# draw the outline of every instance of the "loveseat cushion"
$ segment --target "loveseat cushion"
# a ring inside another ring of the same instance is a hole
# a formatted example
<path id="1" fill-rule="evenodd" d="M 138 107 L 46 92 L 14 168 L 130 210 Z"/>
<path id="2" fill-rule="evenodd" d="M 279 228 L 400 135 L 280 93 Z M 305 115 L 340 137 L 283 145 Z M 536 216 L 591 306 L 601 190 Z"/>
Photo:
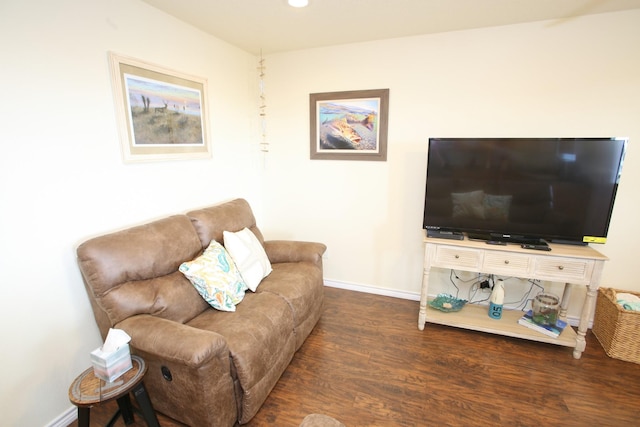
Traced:
<path id="1" fill-rule="evenodd" d="M 231 201 L 221 204 L 188 212 L 186 215 L 191 219 L 193 226 L 196 230 L 201 242 L 202 248 L 206 248 L 212 240 L 223 243 L 223 231 L 235 232 L 246 228 L 250 229 L 262 244 L 264 241 L 264 237 L 256 225 L 256 221 L 250 206 L 246 200 L 242 199 L 236 199 Z"/>
<path id="2" fill-rule="evenodd" d="M 256 292 L 261 293 L 273 293 L 284 299 L 290 307 L 293 314 L 294 330 L 296 337 L 296 349 L 300 348 L 322 314 L 324 294 L 322 271 L 318 266 L 310 262 L 292 262 L 290 263 L 275 263 L 271 274 L 263 280 Z"/>
<path id="3" fill-rule="evenodd" d="M 123 319 L 140 314 L 151 314 L 172 321 L 183 323 L 193 318 L 208 307 L 206 303 L 198 294 L 191 283 L 180 273 L 176 271 L 170 274 L 147 280 L 136 280 L 123 283 L 112 291 L 104 294 L 100 299 L 101 305 L 105 308 L 111 319 L 116 323 Z"/>
<path id="4" fill-rule="evenodd" d="M 237 381 L 238 390 L 236 394 L 239 398 L 238 407 L 240 424 L 246 422 L 255 415 L 295 353 L 295 337 L 293 333 L 293 315 L 287 302 L 277 295 L 266 292 L 264 293 L 248 293 L 242 303 L 237 306 L 235 313 L 230 313 L 213 310 L 206 310 L 188 323 L 191 327 L 215 332 L 225 337 L 230 351 L 232 364 L 232 374 Z"/>
<path id="5" fill-rule="evenodd" d="M 203 249 L 189 218 L 184 215 L 175 215 L 149 223 L 91 239 L 80 245 L 77 250 L 79 267 L 85 280 L 100 331 L 104 339 L 109 328 L 128 317 L 137 314 L 150 314 L 180 322 L 190 320 L 205 309 L 207 305 L 186 278 L 177 271 L 180 264 L 197 256 Z"/>

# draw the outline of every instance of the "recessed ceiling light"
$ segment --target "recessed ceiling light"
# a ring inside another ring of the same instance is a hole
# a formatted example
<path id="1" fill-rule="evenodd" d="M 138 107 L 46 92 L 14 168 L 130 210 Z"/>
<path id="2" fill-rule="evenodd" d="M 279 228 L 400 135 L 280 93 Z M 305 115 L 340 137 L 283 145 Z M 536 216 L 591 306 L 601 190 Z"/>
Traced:
<path id="1" fill-rule="evenodd" d="M 293 7 L 302 8 L 300 7 L 305 7 L 309 4 L 308 0 L 288 0 L 288 4 Z"/>

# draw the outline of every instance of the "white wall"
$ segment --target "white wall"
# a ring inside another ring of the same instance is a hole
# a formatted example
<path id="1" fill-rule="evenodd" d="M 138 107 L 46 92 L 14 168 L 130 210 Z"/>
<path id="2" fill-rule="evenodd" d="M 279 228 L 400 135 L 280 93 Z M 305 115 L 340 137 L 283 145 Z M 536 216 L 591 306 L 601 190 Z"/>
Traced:
<path id="1" fill-rule="evenodd" d="M 640 291 L 635 275 L 636 245 L 640 237 L 640 225 L 636 219 L 640 204 L 635 192 L 640 182 L 640 28 L 640 11 L 597 15 L 558 22 L 543 22 L 364 43 L 270 55 L 267 59 L 271 150 L 266 175 L 267 200 L 284 202 L 266 204 L 263 225 L 283 237 L 314 238 L 329 246 L 324 276 L 334 282 L 419 293 L 423 252 L 421 231 L 427 143 L 429 136 L 524 137 L 629 136 L 631 140 L 607 244 L 595 247 L 611 258 L 604 271 L 603 285 Z M 309 160 L 309 93 L 390 88 L 388 162 Z M 433 280 L 444 291 L 451 292 L 446 272 Z M 569 314 L 579 314 L 580 294 Z"/>
<path id="2" fill-rule="evenodd" d="M 0 287 L 0 334 L 2 338 L 0 396 L 1 424 L 9 426 L 43 426 L 71 407 L 66 393 L 73 379 L 90 365 L 89 353 L 101 343 L 75 260 L 75 246 L 89 237 L 139 222 L 236 197 L 245 197 L 260 212 L 262 196 L 258 179 L 261 163 L 255 129 L 257 113 L 256 58 L 186 25 L 138 1 L 30 0 L 5 0 L 0 3 L 0 95 L 0 122 L 2 153 L 0 157 L 0 264 L 3 272 Z M 124 165 L 121 160 L 107 56 L 109 50 L 208 79 L 209 122 L 213 159 Z"/>

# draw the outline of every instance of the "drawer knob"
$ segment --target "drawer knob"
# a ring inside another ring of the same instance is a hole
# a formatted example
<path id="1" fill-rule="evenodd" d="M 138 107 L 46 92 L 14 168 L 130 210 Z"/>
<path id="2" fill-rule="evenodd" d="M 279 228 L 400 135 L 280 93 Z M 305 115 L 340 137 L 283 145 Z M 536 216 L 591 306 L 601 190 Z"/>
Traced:
<path id="1" fill-rule="evenodd" d="M 459 259 L 460 257 L 457 253 L 455 256 L 455 259 Z"/>
<path id="2" fill-rule="evenodd" d="M 564 270 L 564 266 L 561 265 L 559 266 L 558 267 L 559 270 Z"/>
<path id="3" fill-rule="evenodd" d="M 504 262 L 505 264 L 509 264 L 509 260 L 505 260 Z"/>

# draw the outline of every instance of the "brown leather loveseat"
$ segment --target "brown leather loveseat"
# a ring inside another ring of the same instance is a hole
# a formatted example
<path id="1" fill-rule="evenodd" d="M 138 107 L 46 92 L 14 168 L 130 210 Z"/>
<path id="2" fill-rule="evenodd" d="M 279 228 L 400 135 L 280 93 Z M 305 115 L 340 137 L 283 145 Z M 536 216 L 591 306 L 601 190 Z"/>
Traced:
<path id="1" fill-rule="evenodd" d="M 110 327 L 122 329 L 131 336 L 131 352 L 145 358 L 149 368 L 144 380 L 155 409 L 183 423 L 193 426 L 229 426 L 246 423 L 255 415 L 278 380 L 321 316 L 323 304 L 322 256 L 327 247 L 320 243 L 289 241 L 264 241 L 248 203 L 241 198 L 222 204 L 158 220 L 86 241 L 77 248 L 78 261 L 99 329 L 104 340 Z M 223 231 L 239 231 L 246 227 L 251 230 L 263 245 L 272 267 L 272 272 L 264 278 L 255 292 L 248 291 L 234 312 L 216 311 L 204 300 L 185 276 L 178 269 L 182 263 L 198 257 L 213 239 L 223 244 Z"/>

